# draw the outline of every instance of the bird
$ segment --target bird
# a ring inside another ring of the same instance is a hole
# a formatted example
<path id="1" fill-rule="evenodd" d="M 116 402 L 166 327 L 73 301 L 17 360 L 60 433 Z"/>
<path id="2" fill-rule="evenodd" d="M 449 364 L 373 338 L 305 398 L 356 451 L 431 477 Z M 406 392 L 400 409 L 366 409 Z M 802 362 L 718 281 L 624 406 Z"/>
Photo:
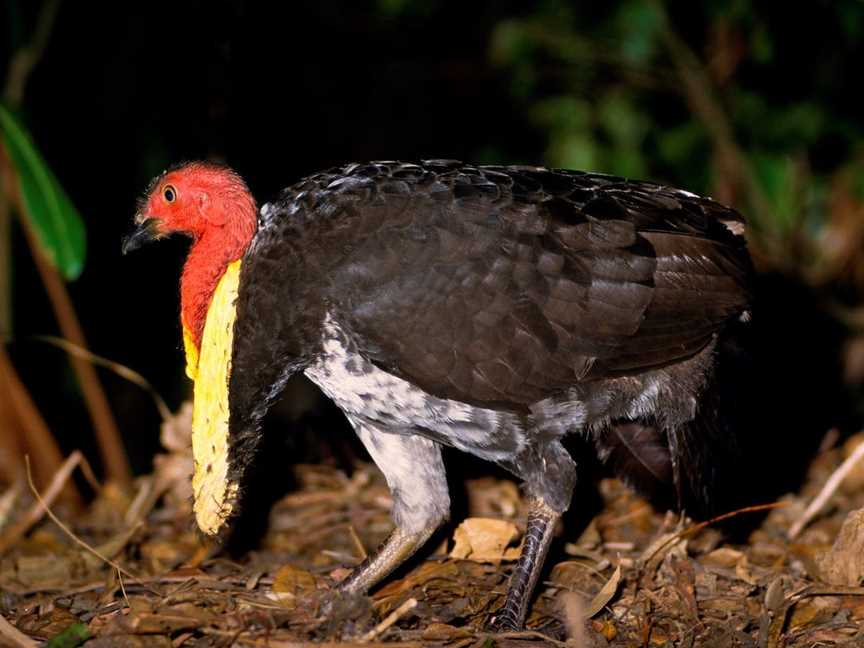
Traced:
<path id="1" fill-rule="evenodd" d="M 259 207 L 241 176 L 221 163 L 199 161 L 180 164 L 155 177 L 140 200 L 131 234 L 123 240 L 123 254 L 149 241 L 180 232 L 193 239 L 180 281 L 181 319 L 187 373 L 193 381 L 194 516 L 205 535 L 223 535 L 238 511 L 248 470 L 262 436 L 261 421 L 290 378 L 303 373 L 342 410 L 392 491 L 394 529 L 385 542 L 337 586 L 342 595 L 364 594 L 414 554 L 448 518 L 451 506 L 441 448 L 449 446 L 501 466 L 521 481 L 529 503 L 523 546 L 502 605 L 488 621 L 498 631 L 522 627 L 559 519 L 570 505 L 580 459 L 565 448 L 565 436 L 585 439 L 592 455 L 640 490 L 666 493 L 682 507 L 705 508 L 718 498 L 719 457 L 734 456 L 736 431 L 724 423 L 729 406 L 717 386 L 718 369 L 751 320 L 753 269 L 740 213 L 714 200 L 666 185 L 603 174 L 532 166 L 484 166 L 438 159 L 415 162 L 381 161 L 348 164 L 307 176 Z"/>

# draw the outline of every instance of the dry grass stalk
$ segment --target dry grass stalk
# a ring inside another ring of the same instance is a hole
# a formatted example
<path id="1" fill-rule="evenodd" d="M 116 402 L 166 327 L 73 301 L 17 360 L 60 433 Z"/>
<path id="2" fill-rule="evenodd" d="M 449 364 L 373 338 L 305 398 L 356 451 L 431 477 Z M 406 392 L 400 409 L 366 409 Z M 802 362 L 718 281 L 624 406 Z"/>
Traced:
<path id="1" fill-rule="evenodd" d="M 364 643 L 372 641 L 379 637 L 385 632 L 401 618 L 416 607 L 418 603 L 417 599 L 412 597 L 407 600 L 398 607 L 370 631 L 358 639 L 359 643 Z"/>
<path id="2" fill-rule="evenodd" d="M 788 532 L 788 538 L 793 541 L 804 528 L 822 509 L 849 473 L 864 456 L 864 443 L 860 443 L 852 453 L 831 475 L 817 496 L 813 500 L 802 515 L 790 528 Z"/>
<path id="3" fill-rule="evenodd" d="M 49 504 L 37 490 L 32 478 L 32 473 L 30 469 L 29 457 L 25 457 L 28 483 L 34 496 L 43 509 L 45 514 L 73 541 L 87 551 L 106 564 L 114 568 L 118 575 L 118 579 L 122 574 L 142 584 L 142 580 L 130 572 L 76 535 L 71 529 L 62 522 L 51 509 Z M 83 460 L 79 453 L 78 463 Z M 71 474 L 71 467 L 69 471 Z"/>
<path id="4" fill-rule="evenodd" d="M 44 496 L 39 495 L 33 484 L 29 461 L 27 461 L 27 475 L 32 488 L 37 495 L 37 499 L 23 518 L 4 532 L 0 538 L 0 555 L 4 554 L 30 530 L 48 512 L 48 508 L 58 497 L 75 468 L 82 464 L 82 469 L 92 477 L 92 473 L 82 454 L 76 449 L 66 460 L 55 474 L 45 492 Z"/>

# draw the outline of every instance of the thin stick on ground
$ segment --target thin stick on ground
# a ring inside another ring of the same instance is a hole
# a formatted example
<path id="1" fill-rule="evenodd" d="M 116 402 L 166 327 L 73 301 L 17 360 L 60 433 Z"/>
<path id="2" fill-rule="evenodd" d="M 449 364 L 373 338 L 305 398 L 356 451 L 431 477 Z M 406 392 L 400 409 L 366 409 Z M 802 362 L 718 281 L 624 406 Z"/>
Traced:
<path id="1" fill-rule="evenodd" d="M 84 549 L 92 554 L 102 561 L 115 569 L 118 573 L 126 576 L 136 582 L 143 585 L 144 581 L 124 568 L 118 563 L 109 558 L 80 538 L 65 525 L 53 512 L 48 504 L 43 498 L 36 488 L 32 478 L 30 467 L 29 457 L 25 457 L 26 471 L 29 486 L 34 496 L 37 500 L 44 508 L 44 512 L 67 536 Z M 154 593 L 160 596 L 164 596 L 162 593 L 154 590 Z"/>
<path id="2" fill-rule="evenodd" d="M 53 477 L 43 496 L 39 496 L 24 517 L 15 524 L 7 529 L 0 537 L 0 556 L 4 553 L 29 531 L 47 513 L 48 509 L 62 491 L 67 481 L 75 468 L 81 464 L 86 464 L 86 458 L 77 450 L 70 454 Z M 32 489 L 34 488 L 28 457 L 27 462 L 27 476 Z"/>
<path id="3" fill-rule="evenodd" d="M 788 538 L 793 541 L 811 520 L 820 512 L 848 474 L 864 456 L 864 443 L 860 443 L 853 452 L 831 475 L 819 493 L 813 500 L 799 519 L 789 528 Z"/>
<path id="4" fill-rule="evenodd" d="M 775 502 L 773 503 L 750 506 L 742 508 L 722 514 L 705 521 L 700 522 L 689 527 L 676 534 L 663 543 L 648 556 L 644 558 L 643 563 L 648 564 L 659 554 L 682 539 L 691 535 L 715 523 L 746 513 L 765 511 L 783 507 L 787 504 L 783 502 Z"/>
<path id="5" fill-rule="evenodd" d="M 384 633 L 402 617 L 417 606 L 418 602 L 413 596 L 407 600 L 398 607 L 370 631 L 357 640 L 362 643 L 373 641 Z"/>
<path id="6" fill-rule="evenodd" d="M 37 648 L 39 644 L 31 639 L 16 628 L 0 614 L 0 637 L 4 640 L 3 644 L 12 646 L 15 648 Z"/>

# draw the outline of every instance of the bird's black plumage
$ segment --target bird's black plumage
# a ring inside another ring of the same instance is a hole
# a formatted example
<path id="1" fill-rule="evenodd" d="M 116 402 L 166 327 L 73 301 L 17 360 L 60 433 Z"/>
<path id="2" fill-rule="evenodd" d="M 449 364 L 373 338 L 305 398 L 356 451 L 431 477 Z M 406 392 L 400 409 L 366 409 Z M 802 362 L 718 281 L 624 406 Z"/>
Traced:
<path id="1" fill-rule="evenodd" d="M 232 471 L 241 474 L 257 441 L 258 421 L 289 375 L 305 369 L 344 409 L 374 456 L 396 434 L 434 444 L 415 449 L 417 461 L 438 462 L 438 443 L 453 445 L 503 465 L 525 480 L 530 492 L 557 514 L 568 505 L 576 470 L 558 441 L 566 432 L 581 432 L 593 438 L 598 454 L 637 484 L 675 487 L 681 500 L 710 498 L 710 478 L 700 482 L 699 421 L 702 401 L 713 420 L 721 408 L 704 395 L 711 390 L 714 361 L 749 310 L 751 266 L 738 213 L 711 200 L 668 187 L 597 174 L 529 167 L 475 167 L 447 160 L 418 163 L 379 162 L 351 165 L 307 177 L 261 209 L 259 229 L 242 263 L 230 382 Z M 384 384 L 424 403 L 416 412 L 374 390 Z M 338 394 L 344 376 L 350 376 L 358 405 Z M 337 359 L 348 367 L 340 380 L 331 369 Z M 387 476 L 395 490 L 407 490 L 399 475 Z"/>

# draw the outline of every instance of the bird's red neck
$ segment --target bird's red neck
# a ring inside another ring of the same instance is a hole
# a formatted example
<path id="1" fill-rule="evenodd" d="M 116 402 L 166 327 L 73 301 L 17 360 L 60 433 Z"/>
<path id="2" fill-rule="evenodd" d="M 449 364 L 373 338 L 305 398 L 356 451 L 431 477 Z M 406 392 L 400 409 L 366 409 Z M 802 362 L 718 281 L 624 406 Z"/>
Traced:
<path id="1" fill-rule="evenodd" d="M 240 258 L 245 252 L 255 232 L 257 225 L 254 209 L 251 213 L 235 217 L 229 226 L 208 230 L 194 241 L 183 270 L 181 281 L 181 322 L 189 331 L 195 344 L 199 348 L 210 302 L 219 281 L 230 263 Z"/>

